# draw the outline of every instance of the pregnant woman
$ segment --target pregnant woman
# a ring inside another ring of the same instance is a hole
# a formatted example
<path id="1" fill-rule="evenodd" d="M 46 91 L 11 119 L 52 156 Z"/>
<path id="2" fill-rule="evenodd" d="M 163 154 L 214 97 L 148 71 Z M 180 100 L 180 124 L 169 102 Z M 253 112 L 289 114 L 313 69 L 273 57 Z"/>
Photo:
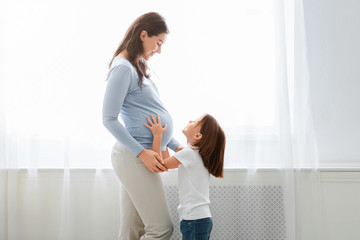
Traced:
<path id="1" fill-rule="evenodd" d="M 159 97 L 158 90 L 147 72 L 147 61 L 156 53 L 160 53 L 169 30 L 164 20 L 158 13 L 151 12 L 138 17 L 129 28 L 110 62 L 110 69 L 107 77 L 108 81 L 103 104 L 103 124 L 117 140 L 112 150 L 112 164 L 115 172 L 121 183 L 120 216 L 120 228 L 119 239 L 129 240 L 148 239 L 170 239 L 173 229 L 161 179 L 159 173 L 167 170 L 158 154 L 152 150 L 152 132 L 144 126 L 147 117 L 151 114 L 160 116 L 162 123 L 167 125 L 167 129 L 163 136 L 161 143 L 161 150 L 165 151 L 168 147 L 176 152 L 184 148 L 172 137 L 173 129 L 172 119 Z M 118 119 L 119 113 L 124 124 L 120 123 Z"/>

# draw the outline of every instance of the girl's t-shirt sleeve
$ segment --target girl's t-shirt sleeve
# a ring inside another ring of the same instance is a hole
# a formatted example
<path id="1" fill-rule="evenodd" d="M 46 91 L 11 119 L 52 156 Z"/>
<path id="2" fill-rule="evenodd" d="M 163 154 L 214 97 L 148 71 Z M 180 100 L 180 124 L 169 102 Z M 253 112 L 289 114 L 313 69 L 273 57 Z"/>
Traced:
<path id="1" fill-rule="evenodd" d="M 179 151 L 173 155 L 184 167 L 191 167 L 191 166 L 194 162 L 194 156 L 193 158 L 194 152 L 195 151 L 188 146 L 181 150 Z"/>
<path id="2" fill-rule="evenodd" d="M 104 126 L 108 129 L 111 134 L 121 143 L 127 147 L 134 156 L 137 156 L 144 148 L 141 144 L 136 141 L 119 121 L 118 118 L 126 96 L 131 86 L 131 70 L 127 66 L 121 65 L 115 67 L 111 71 L 108 76 L 108 81 L 106 89 L 103 103 L 102 116 Z"/>

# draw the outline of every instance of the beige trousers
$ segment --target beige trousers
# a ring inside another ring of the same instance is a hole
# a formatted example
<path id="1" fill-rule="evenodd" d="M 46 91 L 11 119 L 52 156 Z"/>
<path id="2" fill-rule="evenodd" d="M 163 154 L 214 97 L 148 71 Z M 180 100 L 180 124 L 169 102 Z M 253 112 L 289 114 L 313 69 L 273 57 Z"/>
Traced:
<path id="1" fill-rule="evenodd" d="M 162 181 L 159 175 L 149 171 L 142 162 L 140 158 L 133 156 L 126 147 L 117 142 L 114 146 L 112 153 L 112 165 L 115 172 L 121 183 L 120 212 L 120 227 L 119 240 L 135 240 L 170 239 L 173 231 L 173 226 L 170 217 L 168 206 L 165 197 Z"/>

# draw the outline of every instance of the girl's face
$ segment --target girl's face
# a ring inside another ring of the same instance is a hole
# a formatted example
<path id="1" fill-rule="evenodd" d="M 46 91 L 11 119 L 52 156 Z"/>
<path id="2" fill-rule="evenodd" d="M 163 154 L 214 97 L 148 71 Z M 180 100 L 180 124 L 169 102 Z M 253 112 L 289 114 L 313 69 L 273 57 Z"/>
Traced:
<path id="1" fill-rule="evenodd" d="M 161 48 L 166 39 L 166 33 L 162 33 L 158 35 L 150 37 L 149 38 L 148 33 L 144 30 L 143 30 L 140 35 L 140 37 L 143 43 L 143 46 L 144 52 L 142 56 L 146 61 L 156 53 L 161 53 Z"/>
<path id="2" fill-rule="evenodd" d="M 202 138 L 202 134 L 200 133 L 201 127 L 201 121 L 204 116 L 202 116 L 195 120 L 190 120 L 189 122 L 182 131 L 185 136 L 186 136 L 188 145 L 189 144 L 192 145 Z"/>

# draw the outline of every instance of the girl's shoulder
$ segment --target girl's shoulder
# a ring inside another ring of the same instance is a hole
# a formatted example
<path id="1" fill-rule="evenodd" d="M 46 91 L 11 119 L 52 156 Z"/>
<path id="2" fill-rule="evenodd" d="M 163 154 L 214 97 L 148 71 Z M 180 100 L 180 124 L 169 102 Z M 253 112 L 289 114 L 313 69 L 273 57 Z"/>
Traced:
<path id="1" fill-rule="evenodd" d="M 202 159 L 200 155 L 198 150 L 189 145 L 187 145 L 184 149 L 174 154 L 174 157 L 177 159 L 186 167 L 192 166 L 198 163 L 202 163 Z"/>
<path id="2" fill-rule="evenodd" d="M 195 147 L 191 145 L 186 145 L 188 146 L 185 146 L 183 150 L 180 151 L 182 151 L 193 154 L 195 154 L 199 152 L 199 150 Z"/>

